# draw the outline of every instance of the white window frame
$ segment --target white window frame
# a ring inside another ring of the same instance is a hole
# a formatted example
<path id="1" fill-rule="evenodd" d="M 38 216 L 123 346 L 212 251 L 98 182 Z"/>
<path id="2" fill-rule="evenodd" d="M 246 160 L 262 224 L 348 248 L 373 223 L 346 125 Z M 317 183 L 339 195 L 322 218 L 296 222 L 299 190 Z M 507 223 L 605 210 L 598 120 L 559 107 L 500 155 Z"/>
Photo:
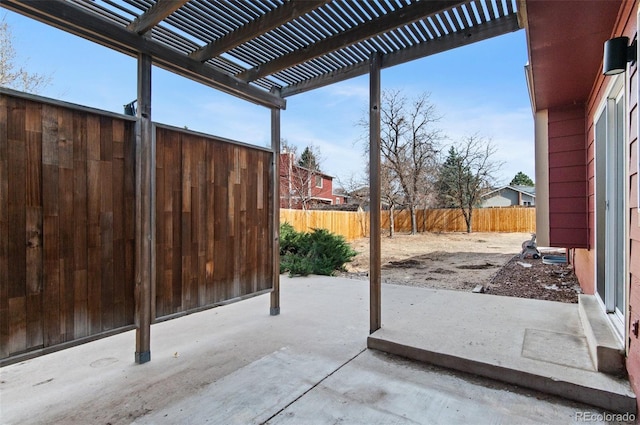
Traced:
<path id="1" fill-rule="evenodd" d="M 596 278 L 596 290 L 597 298 L 619 336 L 623 341 L 629 312 L 628 252 L 629 253 L 628 229 L 624 228 L 624 224 L 628 219 L 628 184 L 623 176 L 628 176 L 629 171 L 627 158 L 628 150 L 628 125 L 629 97 L 627 93 L 627 73 L 613 77 L 605 92 L 606 96 L 594 116 L 594 126 L 603 114 L 606 114 L 606 130 L 607 146 L 610 136 L 616 132 L 615 121 L 616 105 L 623 97 L 623 109 L 622 116 L 624 117 L 622 143 L 620 147 L 622 151 L 623 162 L 627 164 L 622 172 L 622 205 L 618 207 L 624 215 L 622 234 L 616 235 L 622 238 L 624 246 L 622 256 L 622 270 L 618 270 L 624 284 L 622 305 L 624 305 L 625 311 L 621 312 L 615 305 L 616 297 L 615 276 L 616 270 L 610 267 L 605 267 L 605 299 L 601 298 L 597 290 L 598 268 L 596 259 L 594 274 Z M 608 180 L 603 183 L 597 181 L 599 176 L 596 170 L 596 203 L 598 196 L 597 187 L 601 184 L 605 184 L 605 190 L 611 190 Z M 611 264 L 613 254 L 605 252 L 605 264 Z M 620 225 L 615 217 L 613 222 L 606 222 L 605 227 Z M 606 161 L 607 170 L 615 166 L 608 157 Z M 600 236 L 600 231 L 596 227 L 595 231 L 596 237 Z M 604 241 L 605 246 L 610 245 L 611 241 Z M 609 153 L 609 146 L 603 148 Z M 596 156 L 599 148 L 595 146 Z"/>

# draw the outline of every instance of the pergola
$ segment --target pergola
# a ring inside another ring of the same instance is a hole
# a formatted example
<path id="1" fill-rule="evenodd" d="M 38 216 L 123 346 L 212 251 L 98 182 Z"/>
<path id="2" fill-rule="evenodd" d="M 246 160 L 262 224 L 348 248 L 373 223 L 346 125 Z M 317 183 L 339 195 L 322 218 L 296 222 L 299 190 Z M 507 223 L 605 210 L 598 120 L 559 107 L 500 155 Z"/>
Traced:
<path id="1" fill-rule="evenodd" d="M 150 309 L 154 261 L 153 238 L 153 148 L 151 106 L 151 66 L 157 66 L 240 98 L 271 109 L 271 142 L 274 158 L 278 158 L 280 139 L 280 110 L 285 108 L 287 97 L 368 73 L 370 77 L 370 193 L 372 205 L 380 205 L 380 69 L 393 66 L 520 29 L 515 0 L 159 0 L 0 0 L 3 7 L 131 56 L 138 58 L 138 77 L 136 155 L 136 263 L 135 284 L 137 297 L 136 316 L 136 362 L 143 363 L 150 359 Z M 381 327 L 380 230 L 380 210 L 371 209 L 370 332 Z M 278 211 L 279 207 L 278 160 L 272 163 L 273 189 L 274 269 L 271 314 L 279 314 Z"/>

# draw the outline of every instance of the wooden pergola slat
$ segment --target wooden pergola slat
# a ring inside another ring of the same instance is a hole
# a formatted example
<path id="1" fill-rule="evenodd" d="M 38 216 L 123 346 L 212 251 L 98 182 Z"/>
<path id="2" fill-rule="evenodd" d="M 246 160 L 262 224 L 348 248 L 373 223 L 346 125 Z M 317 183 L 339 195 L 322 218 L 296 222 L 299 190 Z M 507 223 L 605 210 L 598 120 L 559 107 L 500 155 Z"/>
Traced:
<path id="1" fill-rule="evenodd" d="M 190 0 L 159 0 L 143 14 L 132 22 L 127 28 L 129 30 L 138 34 L 143 34 L 149 31 L 153 27 L 177 10 Z"/>
<path id="2" fill-rule="evenodd" d="M 230 33 L 191 53 L 190 57 L 198 61 L 203 62 L 211 58 L 219 55 L 263 34 L 315 9 L 329 0 L 309 0 L 302 2 L 289 2 L 274 10 Z"/>
<path id="3" fill-rule="evenodd" d="M 40 21 L 134 57 L 140 52 L 151 55 L 156 65 L 175 73 L 241 98 L 263 106 L 284 108 L 287 104 L 282 99 L 214 68 L 205 63 L 201 63 L 147 38 L 130 31 L 123 27 L 119 27 L 102 18 L 68 2 L 59 0 L 51 1 L 38 1 L 0 0 L 0 5 L 7 8 L 34 18 Z"/>
<path id="4" fill-rule="evenodd" d="M 262 65 L 258 66 L 239 74 L 238 78 L 248 82 L 304 62 L 344 47 L 378 35 L 407 24 L 422 19 L 426 16 L 432 15 L 462 3 L 463 1 L 444 1 L 419 2 L 414 3 L 392 13 L 367 22 L 336 35 L 325 39 L 305 49 L 299 50 Z"/>
<path id="5" fill-rule="evenodd" d="M 381 65 L 383 69 L 411 61 L 420 58 L 425 57 L 494 37 L 509 32 L 515 31 L 519 28 L 516 15 L 511 15 L 490 22 L 480 27 L 474 28 L 464 32 L 456 32 L 429 42 L 415 45 L 396 52 L 383 56 Z M 365 62 L 344 67 L 337 71 L 299 83 L 290 85 L 282 89 L 282 97 L 288 97 L 366 74 L 370 65 Z"/>
<path id="6" fill-rule="evenodd" d="M 267 0 L 233 3 L 221 0 L 131 0 L 115 3 L 111 0 L 0 0 L 0 5 L 134 57 L 140 52 L 152 55 L 155 65 L 262 106 L 283 108 L 287 105 L 273 93 L 281 93 L 285 97 L 366 73 L 369 55 L 374 51 L 382 55 L 381 62 L 383 68 L 432 54 L 519 29 L 514 0 L 494 5 L 493 0 L 405 0 L 401 2 L 362 3 L 356 0 L 285 0 L 278 2 Z"/>

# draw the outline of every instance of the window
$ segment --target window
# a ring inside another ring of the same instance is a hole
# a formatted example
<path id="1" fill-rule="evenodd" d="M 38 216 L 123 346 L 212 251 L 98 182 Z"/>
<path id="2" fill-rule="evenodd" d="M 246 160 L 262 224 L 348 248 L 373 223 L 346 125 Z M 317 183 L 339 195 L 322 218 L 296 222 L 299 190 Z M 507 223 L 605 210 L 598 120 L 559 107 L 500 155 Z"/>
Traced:
<path id="1" fill-rule="evenodd" d="M 335 204 L 337 205 L 341 203 L 341 201 L 339 197 L 336 197 L 335 200 Z"/>
<path id="2" fill-rule="evenodd" d="M 322 188 L 323 186 L 323 181 L 322 176 L 315 175 L 315 186 L 318 188 Z"/>

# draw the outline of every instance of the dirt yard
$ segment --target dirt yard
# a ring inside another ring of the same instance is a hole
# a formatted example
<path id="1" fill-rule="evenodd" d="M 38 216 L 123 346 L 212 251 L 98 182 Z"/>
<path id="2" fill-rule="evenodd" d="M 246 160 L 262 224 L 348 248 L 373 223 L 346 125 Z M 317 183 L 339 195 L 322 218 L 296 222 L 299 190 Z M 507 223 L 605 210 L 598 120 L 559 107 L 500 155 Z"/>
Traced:
<path id="1" fill-rule="evenodd" d="M 420 235 L 397 234 L 394 238 L 382 237 L 382 282 L 431 288 L 470 291 L 480 284 L 486 293 L 500 295 L 542 299 L 576 303 L 579 286 L 572 269 L 566 265 L 546 265 L 541 259 L 519 258 L 523 242 L 530 239 L 531 235 L 526 233 L 425 233 Z M 346 266 L 347 270 L 342 276 L 367 280 L 369 264 L 369 239 L 360 239 L 350 243 L 359 254 Z M 564 255 L 563 251 L 540 248 L 542 255 Z"/>

